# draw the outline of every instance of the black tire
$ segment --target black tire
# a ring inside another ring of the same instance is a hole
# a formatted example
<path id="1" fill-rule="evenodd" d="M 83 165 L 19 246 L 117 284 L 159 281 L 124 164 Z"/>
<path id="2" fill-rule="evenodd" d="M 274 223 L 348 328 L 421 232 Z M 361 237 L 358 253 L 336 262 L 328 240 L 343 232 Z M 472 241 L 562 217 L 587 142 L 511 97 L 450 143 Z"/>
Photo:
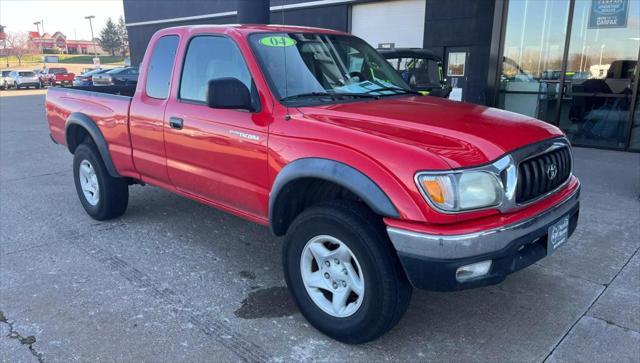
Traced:
<path id="1" fill-rule="evenodd" d="M 79 198 L 84 209 L 93 219 L 100 220 L 107 220 L 121 216 L 126 210 L 128 203 L 128 184 L 126 180 L 122 178 L 115 178 L 110 176 L 99 153 L 93 143 L 85 142 L 77 147 L 74 154 L 73 165 L 73 172 L 76 189 Z M 85 160 L 89 162 L 95 173 L 99 190 L 96 194 L 99 195 L 98 202 L 94 205 L 89 202 L 82 189 L 80 178 L 80 165 Z"/>
<path id="2" fill-rule="evenodd" d="M 314 206 L 300 214 L 288 229 L 283 248 L 283 262 L 286 282 L 300 311 L 311 324 L 329 337 L 348 344 L 358 344 L 376 339 L 394 327 L 400 320 L 406 311 L 411 297 L 412 288 L 405 275 L 394 248 L 389 240 L 381 219 L 362 204 L 344 200 L 339 200 Z M 302 278 L 301 267 L 301 256 L 308 241 L 319 235 L 327 235 L 337 238 L 349 248 L 361 266 L 365 289 L 361 304 L 352 315 L 345 317 L 336 317 L 325 312 L 313 301 L 306 289 Z"/>

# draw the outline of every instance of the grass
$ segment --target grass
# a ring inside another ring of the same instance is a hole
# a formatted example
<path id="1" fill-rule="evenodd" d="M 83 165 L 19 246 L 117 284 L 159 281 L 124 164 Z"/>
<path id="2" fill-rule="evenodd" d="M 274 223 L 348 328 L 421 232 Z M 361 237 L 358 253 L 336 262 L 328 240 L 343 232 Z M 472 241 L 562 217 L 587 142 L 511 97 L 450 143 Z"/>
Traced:
<path id="1" fill-rule="evenodd" d="M 65 55 L 64 58 L 60 57 L 59 59 L 59 63 L 86 64 L 93 64 L 93 55 Z M 105 64 L 124 63 L 124 58 L 120 56 L 99 56 L 101 64 Z"/>
<path id="2" fill-rule="evenodd" d="M 22 65 L 37 64 L 42 63 L 43 59 L 43 56 L 58 56 L 59 62 L 61 64 L 93 64 L 93 55 L 68 55 L 64 54 L 56 55 L 28 54 L 22 57 Z M 124 64 L 124 58 L 120 56 L 99 56 L 101 64 L 122 65 Z M 0 58 L 0 67 L 6 66 L 8 60 L 9 66 L 17 66 L 19 62 L 15 56 L 7 57 Z"/>

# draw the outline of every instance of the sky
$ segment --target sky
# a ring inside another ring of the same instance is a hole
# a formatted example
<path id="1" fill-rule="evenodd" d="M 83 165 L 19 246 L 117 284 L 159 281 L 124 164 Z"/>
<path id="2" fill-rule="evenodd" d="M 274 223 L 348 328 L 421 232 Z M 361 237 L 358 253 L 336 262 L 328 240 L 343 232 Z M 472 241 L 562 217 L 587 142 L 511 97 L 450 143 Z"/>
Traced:
<path id="1" fill-rule="evenodd" d="M 44 30 L 51 35 L 56 31 L 60 31 L 70 39 L 78 39 L 89 40 L 91 36 L 89 21 L 83 18 L 89 15 L 94 15 L 93 24 L 94 34 L 96 38 L 110 16 L 115 22 L 119 17 L 124 15 L 122 0 L 0 0 L 0 25 L 5 26 L 5 32 L 36 31 L 36 27 L 33 23 L 44 19 Z"/>

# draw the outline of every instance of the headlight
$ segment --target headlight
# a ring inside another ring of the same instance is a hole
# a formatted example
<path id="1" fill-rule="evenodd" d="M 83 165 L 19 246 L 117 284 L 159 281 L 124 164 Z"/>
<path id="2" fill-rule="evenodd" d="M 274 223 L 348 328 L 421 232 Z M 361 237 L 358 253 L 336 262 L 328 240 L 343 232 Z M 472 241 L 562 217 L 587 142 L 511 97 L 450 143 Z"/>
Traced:
<path id="1" fill-rule="evenodd" d="M 490 207 L 499 205 L 502 201 L 504 190 L 502 183 L 497 175 L 486 171 L 461 171 L 456 172 L 437 174 L 439 173 L 418 173 L 416 179 L 418 186 L 427 200 L 437 208 L 446 212 L 457 212 Z"/>

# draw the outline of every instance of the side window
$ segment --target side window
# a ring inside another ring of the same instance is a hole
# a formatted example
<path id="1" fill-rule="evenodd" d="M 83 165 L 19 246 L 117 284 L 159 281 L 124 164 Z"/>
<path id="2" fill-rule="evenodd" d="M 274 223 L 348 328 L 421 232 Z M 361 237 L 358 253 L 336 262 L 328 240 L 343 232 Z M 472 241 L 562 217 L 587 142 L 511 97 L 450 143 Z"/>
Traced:
<path id="1" fill-rule="evenodd" d="M 169 88 L 176 51 L 178 44 L 178 36 L 171 35 L 160 38 L 156 44 L 151 58 L 147 72 L 146 93 L 149 97 L 160 99 L 166 99 L 168 96 Z M 129 69 L 124 74 L 137 74 L 137 70 Z"/>
<path id="2" fill-rule="evenodd" d="M 202 102 L 206 102 L 206 94 L 208 82 L 213 79 L 229 77 L 237 78 L 246 85 L 249 90 L 252 90 L 252 80 L 244 59 L 240 51 L 232 40 L 224 37 L 216 36 L 197 36 L 190 41 L 185 58 L 184 62 L 180 87 L 180 98 L 186 100 Z"/>

